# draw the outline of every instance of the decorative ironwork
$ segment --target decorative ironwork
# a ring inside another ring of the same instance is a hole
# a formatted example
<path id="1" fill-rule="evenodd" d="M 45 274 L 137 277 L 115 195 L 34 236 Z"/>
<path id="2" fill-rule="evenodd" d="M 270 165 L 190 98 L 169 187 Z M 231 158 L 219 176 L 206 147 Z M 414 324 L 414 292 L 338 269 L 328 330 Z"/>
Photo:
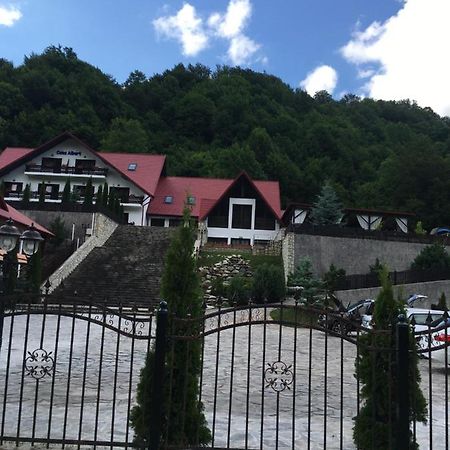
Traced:
<path id="1" fill-rule="evenodd" d="M 267 384 L 266 388 L 270 387 L 276 392 L 281 392 L 286 389 L 290 389 L 290 385 L 294 382 L 294 374 L 291 369 L 292 365 L 287 366 L 283 361 L 277 361 L 271 364 L 267 363 L 268 367 L 264 373 L 264 378 Z"/>
<path id="2" fill-rule="evenodd" d="M 42 379 L 46 376 L 51 376 L 54 368 L 54 360 L 52 356 L 51 356 L 53 352 L 48 352 L 44 349 L 40 348 L 28 353 L 29 356 L 25 359 L 25 370 L 26 375 L 38 380 Z"/>

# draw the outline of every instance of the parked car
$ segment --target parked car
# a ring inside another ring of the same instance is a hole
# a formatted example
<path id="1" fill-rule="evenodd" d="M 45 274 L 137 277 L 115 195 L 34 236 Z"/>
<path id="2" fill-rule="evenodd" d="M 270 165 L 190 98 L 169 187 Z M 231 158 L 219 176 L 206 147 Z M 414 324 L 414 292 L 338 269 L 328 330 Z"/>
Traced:
<path id="1" fill-rule="evenodd" d="M 446 356 L 447 351 L 447 364 L 450 364 L 450 319 L 443 317 L 445 311 L 431 310 L 418 310 L 414 307 L 409 320 L 413 323 L 416 342 L 421 356 L 425 358 L 431 357 L 431 359 L 438 361 L 442 364 L 445 364 Z M 429 312 L 433 322 L 428 323 L 429 319 Z"/>
<path id="2" fill-rule="evenodd" d="M 366 299 L 350 304 L 346 308 L 341 304 L 339 309 L 336 311 L 332 311 L 327 315 L 323 314 L 319 316 L 318 325 L 333 331 L 340 334 L 342 330 L 346 334 L 354 330 L 358 327 L 363 326 L 364 322 L 370 321 L 373 313 L 374 301 L 373 299 Z"/>

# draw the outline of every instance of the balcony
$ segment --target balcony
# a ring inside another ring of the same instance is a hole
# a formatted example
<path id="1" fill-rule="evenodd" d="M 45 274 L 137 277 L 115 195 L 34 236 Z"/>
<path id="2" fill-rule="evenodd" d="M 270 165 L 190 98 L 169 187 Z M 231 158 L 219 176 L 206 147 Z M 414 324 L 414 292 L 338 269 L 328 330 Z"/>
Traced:
<path id="1" fill-rule="evenodd" d="M 30 175 L 38 175 L 42 174 L 47 176 L 52 175 L 62 177 L 66 177 L 68 174 L 72 177 L 85 177 L 104 178 L 107 176 L 108 170 L 107 168 L 94 167 L 90 168 L 84 168 L 72 166 L 51 167 L 47 167 L 42 165 L 36 164 L 27 164 L 25 168 L 25 174 Z"/>
<path id="2" fill-rule="evenodd" d="M 139 206 L 142 204 L 144 197 L 131 194 L 127 198 L 120 198 L 121 204 L 127 204 Z M 56 193 L 45 193 L 45 200 L 56 203 L 62 201 L 62 192 Z M 5 194 L 5 200 L 20 201 L 23 199 L 23 192 L 10 192 Z M 30 193 L 30 202 L 37 202 L 39 198 L 39 191 L 34 191 Z M 74 203 L 82 203 L 84 200 L 84 195 L 77 195 Z M 96 201 L 96 195 L 93 196 L 93 203 L 97 202 Z"/>

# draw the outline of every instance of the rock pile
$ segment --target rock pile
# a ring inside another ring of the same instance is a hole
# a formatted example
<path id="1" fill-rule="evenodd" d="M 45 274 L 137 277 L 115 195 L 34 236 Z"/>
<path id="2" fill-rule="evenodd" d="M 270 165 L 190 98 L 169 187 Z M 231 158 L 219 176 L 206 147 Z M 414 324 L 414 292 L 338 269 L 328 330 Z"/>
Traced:
<path id="1" fill-rule="evenodd" d="M 200 267 L 199 270 L 201 278 L 201 282 L 204 294 L 204 298 L 207 303 L 215 303 L 217 297 L 212 292 L 212 287 L 213 281 L 217 278 L 221 279 L 226 287 L 233 277 L 239 276 L 244 277 L 252 277 L 253 273 L 251 268 L 249 262 L 240 255 L 233 254 L 228 256 L 227 256 L 221 261 L 209 266 Z"/>

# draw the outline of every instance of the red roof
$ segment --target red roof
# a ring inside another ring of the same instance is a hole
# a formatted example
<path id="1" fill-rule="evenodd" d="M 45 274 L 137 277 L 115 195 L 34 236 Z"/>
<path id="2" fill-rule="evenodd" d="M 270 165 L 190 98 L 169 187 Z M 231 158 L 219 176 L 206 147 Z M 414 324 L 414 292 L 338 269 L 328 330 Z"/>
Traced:
<path id="1" fill-rule="evenodd" d="M 8 147 L 3 150 L 0 154 L 0 170 L 6 167 L 10 164 L 23 157 L 33 151 L 33 149 L 27 148 L 22 148 Z"/>
<path id="2" fill-rule="evenodd" d="M 192 216 L 203 220 L 213 208 L 226 194 L 229 189 L 244 175 L 260 194 L 263 199 L 272 211 L 277 219 L 281 219 L 280 195 L 278 182 L 272 181 L 253 181 L 244 173 L 239 175 L 236 179 L 222 179 L 202 178 L 180 177 L 167 177 L 161 178 L 157 188 L 155 196 L 149 206 L 147 214 L 154 216 L 182 216 L 185 202 L 187 195 L 195 197 L 195 203 L 192 207 Z M 170 195 L 173 199 L 172 203 L 165 203 L 165 198 Z"/>
<path id="3" fill-rule="evenodd" d="M 69 132 L 65 132 L 48 142 L 34 149 L 26 148 L 6 148 L 0 155 L 0 170 L 7 168 L 10 164 L 17 163 L 22 159 L 25 162 L 63 141 L 69 139 L 73 139 L 78 142 L 102 160 L 108 165 L 112 166 L 124 176 L 135 184 L 146 193 L 152 196 L 154 195 L 158 181 L 163 171 L 166 157 L 164 155 L 160 155 L 137 153 L 119 153 L 97 152 Z M 132 171 L 128 170 L 129 163 L 136 163 L 136 170 Z"/>
<path id="4" fill-rule="evenodd" d="M 140 188 L 151 196 L 155 195 L 159 179 L 163 171 L 166 157 L 163 155 L 132 153 L 108 153 L 102 152 L 96 154 L 106 162 L 120 172 L 125 175 Z M 136 170 L 128 170 L 129 164 L 136 164 Z"/>
<path id="5" fill-rule="evenodd" d="M 53 233 L 44 227 L 34 221 L 8 204 L 0 197 L 0 220 L 4 219 L 7 220 L 10 218 L 19 226 L 27 228 L 33 224 L 38 231 L 48 236 L 53 236 Z"/>

